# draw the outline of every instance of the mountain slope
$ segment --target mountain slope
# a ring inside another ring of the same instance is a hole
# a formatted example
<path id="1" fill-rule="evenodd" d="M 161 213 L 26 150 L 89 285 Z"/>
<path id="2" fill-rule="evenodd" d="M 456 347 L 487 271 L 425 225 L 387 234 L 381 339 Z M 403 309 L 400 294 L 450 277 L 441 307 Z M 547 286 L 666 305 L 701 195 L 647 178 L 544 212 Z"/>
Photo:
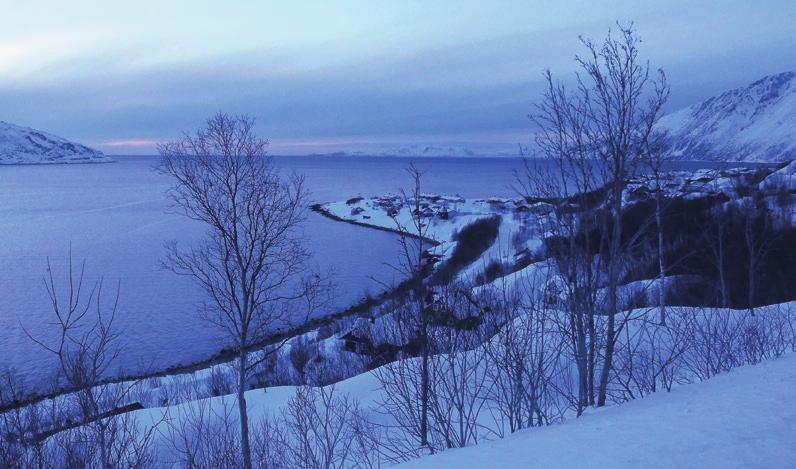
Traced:
<path id="1" fill-rule="evenodd" d="M 765 77 L 747 86 L 728 91 L 700 103 L 665 116 L 658 122 L 659 129 L 668 131 L 677 157 L 692 160 L 767 161 L 784 161 L 796 158 L 796 70 Z"/>
<path id="2" fill-rule="evenodd" d="M 560 468 L 622 468 L 626 467 L 663 468 L 677 468 L 792 467 L 796 457 L 796 421 L 796 354 L 740 368 L 700 383 L 677 387 L 671 393 L 661 392 L 621 405 L 593 411 L 578 419 L 556 426 L 521 431 L 506 438 L 411 461 L 405 466 L 415 468 L 524 468 L 530 467 Z"/>
<path id="3" fill-rule="evenodd" d="M 77 143 L 72 142 L 57 136 L 29 128 L 23 127 L 0 121 L 0 164 L 45 164 L 68 163 L 99 163 L 112 162 L 113 160 L 98 151 Z"/>

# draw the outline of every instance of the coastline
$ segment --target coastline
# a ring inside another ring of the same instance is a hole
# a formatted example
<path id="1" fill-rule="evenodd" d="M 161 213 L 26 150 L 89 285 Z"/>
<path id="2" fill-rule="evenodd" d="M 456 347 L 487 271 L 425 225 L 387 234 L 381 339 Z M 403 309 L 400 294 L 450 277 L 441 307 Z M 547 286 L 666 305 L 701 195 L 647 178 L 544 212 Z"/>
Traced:
<path id="1" fill-rule="evenodd" d="M 385 289 L 375 296 L 366 298 L 344 309 L 307 321 L 284 330 L 278 330 L 252 345 L 249 350 L 255 351 L 267 346 L 283 343 L 291 338 L 305 334 L 325 325 L 347 317 L 365 313 L 388 300 L 399 298 L 408 293 L 412 285 L 422 279 L 429 278 L 434 272 L 426 272 L 425 274 L 406 279 L 393 287 Z M 236 352 L 226 347 L 223 347 L 215 353 L 204 359 L 194 361 L 184 364 L 177 364 L 150 371 L 121 375 L 102 380 L 100 384 L 114 384 L 187 374 L 232 361 L 236 358 Z M 42 394 L 34 393 L 26 399 L 0 404 L 0 412 L 17 408 L 37 402 L 69 394 L 79 389 L 63 388 Z M 337 216 L 324 209 L 320 204 L 312 204 L 310 210 L 335 222 L 341 222 L 400 235 L 401 230 L 349 220 Z M 433 247 L 442 243 L 429 238 L 423 239 Z M 417 240 L 418 236 L 409 233 L 402 233 Z"/>
<path id="2" fill-rule="evenodd" d="M 378 225 L 361 222 L 340 217 L 325 209 L 321 203 L 316 203 L 309 206 L 310 210 L 318 214 L 334 221 L 346 223 L 353 225 L 405 236 L 415 239 L 421 239 L 426 242 L 430 243 L 433 248 L 441 244 L 439 241 L 425 237 L 420 237 L 414 234 L 400 230 L 396 228 L 391 228 Z"/>
<path id="3" fill-rule="evenodd" d="M 105 161 L 56 161 L 34 162 L 6 162 L 0 159 L 0 167 L 7 166 L 45 166 L 68 165 L 81 165 L 104 164 L 110 164 L 119 162 L 115 159 L 109 158 Z"/>

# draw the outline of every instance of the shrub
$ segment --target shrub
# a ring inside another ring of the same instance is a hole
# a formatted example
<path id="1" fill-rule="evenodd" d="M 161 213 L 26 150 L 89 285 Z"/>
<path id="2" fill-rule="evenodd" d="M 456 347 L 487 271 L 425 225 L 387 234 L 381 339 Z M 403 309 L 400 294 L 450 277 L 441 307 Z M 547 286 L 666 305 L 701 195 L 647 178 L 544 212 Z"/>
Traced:
<path id="1" fill-rule="evenodd" d="M 497 238 L 502 217 L 496 215 L 491 217 L 478 219 L 464 227 L 452 237 L 457 243 L 451 256 L 438 270 L 432 279 L 431 284 L 442 284 L 450 282 L 459 271 L 479 258 L 483 252 L 491 246 Z"/>

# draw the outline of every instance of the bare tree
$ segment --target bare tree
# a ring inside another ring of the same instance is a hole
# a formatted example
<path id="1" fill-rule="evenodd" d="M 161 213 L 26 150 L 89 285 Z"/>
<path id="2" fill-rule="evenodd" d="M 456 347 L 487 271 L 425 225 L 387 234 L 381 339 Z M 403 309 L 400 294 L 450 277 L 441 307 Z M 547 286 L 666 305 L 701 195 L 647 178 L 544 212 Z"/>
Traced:
<path id="1" fill-rule="evenodd" d="M 425 367 L 421 356 L 411 356 L 419 346 L 413 320 L 407 316 L 415 313 L 414 308 L 405 305 L 395 313 L 394 327 L 386 333 L 394 335 L 389 341 L 400 343 L 409 354 L 373 371 L 381 386 L 381 397 L 377 404 L 378 412 L 385 416 L 379 451 L 387 462 L 395 463 L 422 456 L 428 451 L 437 452 L 447 449 L 477 443 L 483 434 L 493 432 L 484 426 L 481 416 L 486 407 L 492 384 L 487 371 L 488 364 L 487 355 L 482 346 L 484 338 L 475 321 L 483 312 L 476 302 L 471 302 L 464 286 L 454 283 L 442 286 L 432 302 L 428 304 L 428 321 L 429 357 Z M 427 409 L 427 447 L 418 447 L 416 442 L 421 436 L 424 372 L 428 372 Z"/>
<path id="2" fill-rule="evenodd" d="M 401 254 L 398 270 L 412 280 L 412 302 L 415 312 L 407 317 L 414 330 L 418 343 L 420 359 L 420 410 L 418 436 L 421 449 L 431 449 L 428 436 L 429 418 L 430 382 L 429 359 L 430 354 L 429 339 L 429 299 L 430 292 L 423 278 L 427 268 L 426 251 L 433 245 L 428 240 L 429 221 L 425 215 L 422 204 L 422 178 L 424 173 L 412 164 L 406 170 L 410 177 L 412 184 L 410 190 L 401 190 L 401 204 L 408 209 L 408 219 L 400 220 L 401 207 L 392 212 L 393 219 L 400 234 L 399 239 Z"/>
<path id="3" fill-rule="evenodd" d="M 601 44 L 585 39 L 581 40 L 587 51 L 586 55 L 575 57 L 581 71 L 577 76 L 577 85 L 574 91 L 567 91 L 561 86 L 554 86 L 548 72 L 548 92 L 545 96 L 540 122 L 546 146 L 541 148 L 548 153 L 565 152 L 564 156 L 571 161 L 586 158 L 597 163 L 591 168 L 604 182 L 606 212 L 601 257 L 605 265 L 607 290 L 605 350 L 597 393 L 597 406 L 604 405 L 612 364 L 617 331 L 616 317 L 619 307 L 617 291 L 624 262 L 622 213 L 624 205 L 623 194 L 628 178 L 636 171 L 668 93 L 665 75 L 659 70 L 657 76 L 651 76 L 649 64 L 640 60 L 638 48 L 640 41 L 632 26 L 624 27 L 620 24 L 618 38 L 611 31 Z"/>
<path id="4" fill-rule="evenodd" d="M 664 166 L 670 158 L 665 142 L 666 134 L 658 133 L 650 133 L 646 142 L 643 142 L 642 158 L 650 172 L 653 185 L 652 189 L 655 195 L 655 223 L 657 234 L 657 252 L 659 273 L 658 278 L 658 303 L 660 323 L 665 325 L 666 317 L 665 294 L 667 269 L 665 260 L 663 214 L 665 191 L 663 186 Z M 663 91 L 668 93 L 668 88 Z"/>
<path id="5" fill-rule="evenodd" d="M 484 426 L 481 415 L 486 409 L 493 384 L 488 372 L 489 362 L 483 344 L 488 338 L 475 321 L 482 322 L 484 311 L 480 303 L 471 297 L 468 286 L 461 282 L 452 282 L 439 287 L 431 311 L 440 327 L 432 328 L 434 353 L 430 358 L 431 388 L 429 404 L 431 430 L 436 436 L 431 442 L 442 449 L 461 447 L 478 443 L 482 436 L 493 432 Z"/>
<path id="6" fill-rule="evenodd" d="M 30 339 L 57 358 L 60 386 L 71 392 L 59 399 L 62 422 L 53 423 L 47 431 L 30 436 L 32 443 L 54 436 L 62 451 L 89 465 L 99 456 L 99 466 L 105 469 L 116 467 L 143 467 L 152 461 L 149 449 L 154 427 L 142 431 L 120 407 L 129 403 L 131 391 L 136 383 L 106 384 L 110 370 L 121 352 L 118 342 L 120 334 L 114 324 L 118 307 L 119 285 L 109 303 L 103 296 L 103 279 L 85 286 L 85 262 L 80 267 L 79 272 L 75 271 L 70 250 L 68 265 L 68 278 L 66 288 L 57 285 L 49 258 L 44 282 L 57 327 L 56 340 L 38 339 L 26 332 Z M 69 409 L 71 403 L 77 416 L 70 416 Z"/>
<path id="7" fill-rule="evenodd" d="M 561 301 L 569 316 L 561 329 L 568 335 L 578 374 L 578 398 L 575 406 L 579 415 L 588 406 L 594 404 L 595 374 L 599 348 L 604 341 L 599 336 L 595 320 L 599 308 L 597 295 L 603 275 L 593 257 L 603 242 L 588 235 L 593 230 L 604 236 L 602 213 L 591 211 L 595 196 L 604 184 L 601 173 L 595 170 L 597 158 L 584 130 L 588 121 L 582 102 L 562 85 L 555 83 L 550 72 L 546 71 L 544 75 L 547 86 L 541 102 L 536 107 L 536 112 L 530 116 L 539 128 L 536 138 L 537 146 L 550 164 L 526 161 L 524 174 L 517 174 L 518 190 L 528 201 L 550 205 L 546 210 L 537 210 L 538 232 L 546 238 L 546 252 L 549 257 L 549 271 L 555 270 L 559 275 L 549 278 L 548 298 L 551 308 Z"/>
<path id="8" fill-rule="evenodd" d="M 718 286 L 719 306 L 724 307 L 729 307 L 729 288 L 727 278 L 728 234 L 729 212 L 721 203 L 712 208 L 710 212 L 711 216 L 709 225 L 703 234 L 709 258 L 715 269 L 718 279 Z"/>
<path id="9" fill-rule="evenodd" d="M 289 400 L 280 417 L 260 423 L 263 434 L 273 434 L 275 443 L 266 448 L 264 439 L 259 439 L 256 452 L 264 467 L 320 469 L 365 468 L 374 468 L 380 465 L 376 448 L 378 440 L 374 426 L 367 421 L 358 403 L 346 394 L 336 391 L 334 385 L 323 387 L 300 386 Z M 265 464 L 276 460 L 273 466 Z"/>
<path id="10" fill-rule="evenodd" d="M 499 313 L 494 316 L 501 324 L 497 333 L 483 344 L 488 358 L 487 372 L 492 382 L 489 395 L 490 405 L 496 408 L 500 416 L 500 428 L 506 425 L 511 433 L 524 428 L 546 425 L 561 421 L 565 412 L 571 409 L 572 394 L 561 376 L 569 374 L 573 361 L 567 351 L 570 335 L 562 332 L 569 328 L 558 328 L 559 312 L 544 303 L 545 282 L 534 273 L 517 280 L 524 292 L 520 294 L 502 282 L 482 292 L 482 300 L 491 304 L 490 309 Z"/>
<path id="11" fill-rule="evenodd" d="M 165 429 L 160 433 L 171 454 L 159 462 L 195 469 L 199 468 L 238 467 L 243 463 L 240 447 L 240 435 L 237 429 L 234 416 L 236 405 L 225 396 L 220 396 L 215 402 L 205 399 L 199 399 L 188 402 L 173 410 L 169 409 Z M 187 391 L 198 391 L 197 383 L 189 383 Z"/>
<path id="12" fill-rule="evenodd" d="M 0 413 L 0 460 L 0 467 L 23 469 L 27 467 L 47 467 L 53 465 L 53 452 L 44 440 L 34 437 L 46 430 L 48 422 L 53 422 L 57 410 L 41 402 L 34 402 L 27 405 L 12 408 Z M 9 405 L 23 400 L 26 396 L 25 390 L 17 373 L 12 370 L 4 370 L 0 376 L 0 404 Z"/>
<path id="13" fill-rule="evenodd" d="M 170 245 L 163 266 L 179 274 L 190 276 L 205 292 L 208 298 L 202 309 L 203 317 L 223 330 L 232 341 L 237 357 L 237 391 L 243 467 L 252 468 L 248 417 L 245 398 L 247 383 L 257 363 L 250 361 L 249 349 L 261 343 L 278 328 L 287 327 L 289 319 L 306 317 L 315 307 L 316 294 L 322 279 L 309 273 L 307 262 L 309 257 L 300 229 L 305 216 L 306 191 L 303 178 L 296 175 L 284 179 L 266 154 L 267 141 L 258 137 L 254 130 L 254 118 L 234 117 L 219 113 L 213 117 L 194 135 L 187 134 L 180 140 L 158 146 L 162 161 L 160 170 L 174 179 L 169 194 L 176 207 L 191 219 L 201 222 L 208 229 L 206 240 L 195 246 L 181 250 L 175 242 Z"/>
<path id="14" fill-rule="evenodd" d="M 747 199 L 742 200 L 738 206 L 743 225 L 743 237 L 747 260 L 747 303 L 750 313 L 754 316 L 754 310 L 757 299 L 755 294 L 758 287 L 757 282 L 758 278 L 775 238 L 772 216 L 765 200 L 761 193 L 756 191 Z"/>
<path id="15" fill-rule="evenodd" d="M 629 319 L 618 344 L 614 374 L 618 387 L 615 398 L 618 401 L 633 399 L 661 390 L 670 391 L 674 385 L 683 379 L 683 371 L 682 356 L 688 351 L 689 343 L 682 312 L 676 313 L 669 323 L 663 324 L 652 320 L 653 309 L 641 311 Z"/>

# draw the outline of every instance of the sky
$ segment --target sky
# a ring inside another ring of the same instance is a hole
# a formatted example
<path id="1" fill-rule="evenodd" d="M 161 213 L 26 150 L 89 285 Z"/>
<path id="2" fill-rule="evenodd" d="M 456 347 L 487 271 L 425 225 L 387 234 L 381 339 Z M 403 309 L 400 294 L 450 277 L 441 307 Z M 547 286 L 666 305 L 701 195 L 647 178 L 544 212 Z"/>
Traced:
<path id="1" fill-rule="evenodd" d="M 542 90 L 541 73 L 547 67 L 563 80 L 573 77 L 575 54 L 583 52 L 578 35 L 599 39 L 617 22 L 633 22 L 643 41 L 641 55 L 666 71 L 673 90 L 667 109 L 675 110 L 769 74 L 796 69 L 796 1 L 530 1 L 290 1 L 194 0 L 78 1 L 0 0 L 0 120 L 44 130 L 97 148 L 109 154 L 154 154 L 156 144 L 198 128 L 216 111 L 255 116 L 261 136 L 269 138 L 274 155 L 342 151 L 376 151 L 417 144 L 466 146 L 481 151 L 509 151 L 532 140 L 533 125 L 527 117 Z"/>

